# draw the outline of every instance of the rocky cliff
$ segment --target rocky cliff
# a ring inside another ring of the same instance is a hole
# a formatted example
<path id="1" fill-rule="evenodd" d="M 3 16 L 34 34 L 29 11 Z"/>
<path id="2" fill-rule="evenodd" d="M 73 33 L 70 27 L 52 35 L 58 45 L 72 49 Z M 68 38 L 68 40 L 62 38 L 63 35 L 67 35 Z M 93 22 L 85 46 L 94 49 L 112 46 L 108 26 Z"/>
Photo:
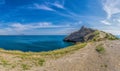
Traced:
<path id="1" fill-rule="evenodd" d="M 77 31 L 72 33 L 65 38 L 64 41 L 69 42 L 81 42 L 94 41 L 107 40 L 112 40 L 119 39 L 113 35 L 112 34 L 101 31 L 89 28 L 88 28 L 84 26 L 82 26 L 80 30 Z"/>

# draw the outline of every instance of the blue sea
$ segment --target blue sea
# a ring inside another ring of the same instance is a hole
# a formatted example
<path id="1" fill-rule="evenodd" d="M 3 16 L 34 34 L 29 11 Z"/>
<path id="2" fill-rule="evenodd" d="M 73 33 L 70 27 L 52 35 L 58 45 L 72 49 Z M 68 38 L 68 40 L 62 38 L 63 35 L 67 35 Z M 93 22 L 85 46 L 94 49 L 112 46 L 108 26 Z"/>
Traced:
<path id="1" fill-rule="evenodd" d="M 2 48 L 8 50 L 18 50 L 26 52 L 30 51 L 34 52 L 49 51 L 57 49 L 64 48 L 68 46 L 72 45 L 72 43 L 64 42 L 63 40 L 65 37 L 65 35 L 28 35 L 30 36 L 26 35 L 22 35 L 24 36 L 0 36 L 0 48 Z"/>

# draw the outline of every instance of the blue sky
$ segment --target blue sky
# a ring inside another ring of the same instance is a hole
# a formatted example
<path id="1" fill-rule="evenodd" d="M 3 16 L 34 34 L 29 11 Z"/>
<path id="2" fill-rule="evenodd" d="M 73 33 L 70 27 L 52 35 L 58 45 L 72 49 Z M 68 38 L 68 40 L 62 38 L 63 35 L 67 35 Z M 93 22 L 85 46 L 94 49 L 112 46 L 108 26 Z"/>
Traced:
<path id="1" fill-rule="evenodd" d="M 61 35 L 68 34 L 76 30 L 80 29 L 80 27 L 84 25 L 84 26 L 91 27 L 97 29 L 103 30 L 104 31 L 109 32 L 116 35 L 120 35 L 120 12 L 120 0 L 0 0 L 0 34 L 3 35 L 17 35 L 21 34 L 32 35 Z"/>

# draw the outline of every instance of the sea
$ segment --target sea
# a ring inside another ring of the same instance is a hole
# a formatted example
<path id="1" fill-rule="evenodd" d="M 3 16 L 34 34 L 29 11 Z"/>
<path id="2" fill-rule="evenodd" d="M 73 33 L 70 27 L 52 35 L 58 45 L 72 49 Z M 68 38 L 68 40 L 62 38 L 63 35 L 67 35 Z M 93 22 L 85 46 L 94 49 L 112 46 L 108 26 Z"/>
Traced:
<path id="1" fill-rule="evenodd" d="M 64 48 L 68 46 L 74 45 L 72 44 L 74 43 L 64 42 L 63 39 L 67 36 L 65 35 L 12 35 L 8 36 L 7 35 L 3 36 L 0 36 L 0 48 L 7 50 L 17 50 L 25 52 L 30 52 L 28 51 L 35 52 L 49 51 L 54 50 Z"/>

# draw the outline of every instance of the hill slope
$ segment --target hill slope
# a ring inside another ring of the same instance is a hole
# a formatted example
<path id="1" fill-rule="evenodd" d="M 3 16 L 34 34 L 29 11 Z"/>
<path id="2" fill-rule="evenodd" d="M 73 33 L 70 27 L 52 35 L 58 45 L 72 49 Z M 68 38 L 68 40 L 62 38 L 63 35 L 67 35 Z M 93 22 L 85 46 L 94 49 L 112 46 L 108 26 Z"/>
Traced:
<path id="1" fill-rule="evenodd" d="M 83 42 L 94 41 L 107 40 L 105 39 L 109 40 L 112 40 L 119 39 L 113 35 L 109 33 L 104 32 L 102 31 L 96 30 L 89 28 L 83 26 L 82 28 L 81 26 L 81 29 L 77 31 L 72 33 L 64 39 L 64 41 L 71 42 Z"/>
<path id="2" fill-rule="evenodd" d="M 46 65 L 41 68 L 38 68 L 38 70 L 42 71 L 46 70 L 44 71 L 119 71 L 120 69 L 120 51 L 119 53 L 120 49 L 120 41 L 118 40 L 111 41 L 107 40 L 106 41 L 102 41 L 94 43 L 89 43 L 86 47 L 79 50 L 73 53 L 74 54 L 67 55 L 63 57 L 56 60 L 51 60 L 46 63 Z M 104 49 L 104 52 L 101 53 L 96 50 L 98 46 L 100 46 L 101 44 Z M 35 70 L 37 70 L 36 68 Z"/>
<path id="3" fill-rule="evenodd" d="M 109 41 L 111 40 L 107 40 L 103 41 L 86 43 L 88 44 L 83 48 L 77 50 L 73 52 L 62 57 L 53 59 L 49 59 L 46 54 L 46 59 L 44 64 L 41 66 L 42 63 L 37 61 L 40 60 L 41 54 L 39 53 L 32 55 L 34 54 L 29 53 L 30 55 L 23 54 L 12 54 L 12 52 L 6 52 L 4 50 L 0 50 L 0 69 L 1 67 L 0 71 L 119 71 L 120 69 L 120 40 L 115 40 Z M 74 47 L 80 47 L 78 43 L 77 45 L 74 45 Z M 40 63 L 40 67 L 38 64 Z M 22 59 L 20 58 L 21 56 L 22 58 Z M 37 65 L 35 65 L 36 63 Z M 14 50 L 13 52 L 14 53 Z M 42 61 L 43 63 L 43 60 Z"/>

